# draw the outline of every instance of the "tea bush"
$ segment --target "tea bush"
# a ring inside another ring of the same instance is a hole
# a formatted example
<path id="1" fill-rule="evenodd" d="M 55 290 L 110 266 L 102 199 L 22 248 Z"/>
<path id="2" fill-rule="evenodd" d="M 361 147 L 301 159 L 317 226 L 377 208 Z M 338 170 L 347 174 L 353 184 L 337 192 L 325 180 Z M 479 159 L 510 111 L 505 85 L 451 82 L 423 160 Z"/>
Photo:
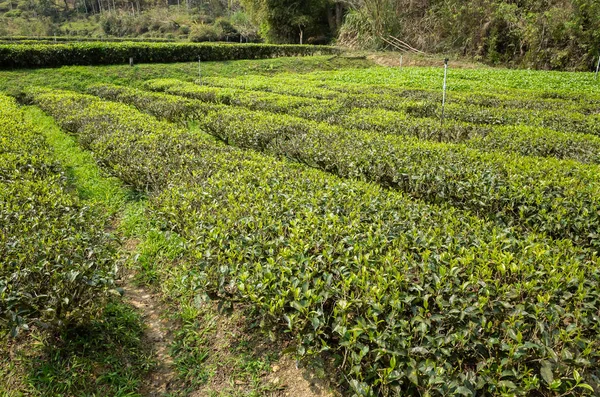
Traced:
<path id="1" fill-rule="evenodd" d="M 211 109 L 200 106 L 194 116 L 204 130 L 231 145 L 274 153 L 345 177 L 364 179 L 407 192 L 414 197 L 435 203 L 447 203 L 507 225 L 515 225 L 547 234 L 554 238 L 568 238 L 580 245 L 600 248 L 600 174 L 598 166 L 589 166 L 572 162 L 520 156 L 498 152 L 485 153 L 463 145 L 424 142 L 407 136 L 385 135 L 340 128 L 292 117 L 263 112 L 252 112 L 242 108 Z M 143 108 L 142 98 L 158 104 L 161 97 L 139 93 L 137 101 L 129 101 Z M 130 98 L 137 96 L 127 89 L 113 88 L 114 98 L 125 98 L 116 92 L 130 92 Z M 475 146 L 488 144 L 493 138 L 488 137 L 476 142 Z M 509 140 L 507 145 L 516 143 Z"/>
<path id="2" fill-rule="evenodd" d="M 599 327 L 600 272 L 596 254 L 573 246 L 569 240 L 550 240 L 534 233 L 525 235 L 510 227 L 501 227 L 455 209 L 416 202 L 397 192 L 364 182 L 349 180 L 260 154 L 195 139 L 192 135 L 145 116 L 124 105 L 106 103 L 80 93 L 32 91 L 29 96 L 77 136 L 107 168 L 123 175 L 139 175 L 140 159 L 128 154 L 142 151 L 155 172 L 166 175 L 165 180 L 144 178 L 139 187 L 156 186 L 149 210 L 164 228 L 176 232 L 185 240 L 186 262 L 169 270 L 171 277 L 181 277 L 182 293 L 202 299 L 203 294 L 253 303 L 265 328 L 285 330 L 296 339 L 299 354 L 327 352 L 337 358 L 352 390 L 359 395 L 391 393 L 411 395 L 582 395 L 598 393 L 600 348 Z"/>
<path id="3" fill-rule="evenodd" d="M 145 84 L 151 90 L 211 102 L 242 106 L 254 110 L 264 110 L 336 124 L 349 129 L 357 129 L 382 133 L 414 136 L 424 139 L 448 142 L 474 141 L 466 143 L 479 149 L 508 151 L 531 156 L 555 157 L 561 159 L 572 159 L 587 163 L 600 163 L 600 137 L 583 133 L 561 132 L 541 127 L 529 126 L 531 114 L 527 113 L 527 119 L 512 123 L 498 123 L 473 120 L 463 121 L 468 116 L 461 116 L 442 125 L 438 119 L 431 118 L 438 109 L 430 103 L 394 100 L 396 111 L 369 106 L 383 106 L 385 98 L 377 97 L 367 106 L 359 100 L 360 94 L 338 99 L 317 100 L 313 98 L 293 97 L 268 92 L 244 91 L 237 88 L 219 88 L 202 86 L 173 79 L 150 80 Z M 448 114 L 461 114 L 465 112 L 475 118 L 469 110 L 456 105 Z M 588 117 L 578 113 L 576 118 L 588 120 Z M 557 127 L 565 127 L 564 122 L 559 120 Z M 573 121 L 572 129 L 577 129 L 578 124 Z M 592 121 L 584 121 L 592 125 L 597 125 Z M 537 124 L 544 125 L 543 119 Z"/>
<path id="4" fill-rule="evenodd" d="M 35 126 L 23 120 L 23 114 L 13 99 L 0 95 L 0 333 L 10 332 L 13 336 L 31 327 L 56 329 L 85 319 L 101 306 L 102 299 L 113 286 L 115 259 L 115 243 L 105 230 L 108 221 L 100 208 L 87 206 L 78 199 L 67 183 L 63 171 L 53 158 L 52 152 Z"/>
<path id="5" fill-rule="evenodd" d="M 132 42 L 114 43 L 95 42 L 94 43 L 42 44 L 0 44 L 0 68 L 19 68 L 52 67 L 68 65 L 91 65 L 124 64 L 129 63 L 129 58 L 133 57 L 135 63 L 156 63 L 189 62 L 198 61 L 198 57 L 205 61 L 218 61 L 244 59 L 254 59 L 269 58 L 281 56 L 293 56 L 314 55 L 318 53 L 335 54 L 336 50 L 332 47 L 303 46 L 295 45 L 239 44 L 173 43 L 136 43 Z"/>
<path id="6" fill-rule="evenodd" d="M 567 101 L 560 99 L 539 98 L 539 93 L 517 92 L 487 94 L 468 92 L 448 92 L 447 119 L 480 124 L 507 125 L 515 124 L 551 128 L 560 131 L 595 134 L 600 131 L 597 127 L 599 104 L 598 100 L 583 97 L 576 100 Z M 329 81 L 326 74 L 316 80 L 312 80 L 310 74 L 299 87 L 296 76 L 281 75 L 273 77 L 257 76 L 234 78 L 215 77 L 203 79 L 203 84 L 228 89 L 240 89 L 251 90 L 258 93 L 267 92 L 311 98 L 323 98 L 345 102 L 350 106 L 370 109 L 377 108 L 399 111 L 410 111 L 412 115 L 420 117 L 439 117 L 441 97 L 440 91 L 408 88 L 404 86 L 398 86 L 391 81 L 376 86 L 363 82 Z"/>

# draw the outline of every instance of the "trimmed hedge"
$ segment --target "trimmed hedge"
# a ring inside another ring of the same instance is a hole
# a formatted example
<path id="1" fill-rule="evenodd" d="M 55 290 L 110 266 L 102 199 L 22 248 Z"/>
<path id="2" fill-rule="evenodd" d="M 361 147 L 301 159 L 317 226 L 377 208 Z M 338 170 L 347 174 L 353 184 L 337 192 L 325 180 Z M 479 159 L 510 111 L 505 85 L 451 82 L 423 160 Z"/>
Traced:
<path id="1" fill-rule="evenodd" d="M 288 56 L 304 56 L 322 53 L 330 54 L 339 51 L 332 47 L 322 47 L 303 45 L 232 44 L 184 43 L 97 43 L 88 43 L 19 45 L 19 44 L 0 45 L 0 68 L 20 68 L 53 67 L 68 65 L 99 65 L 128 63 L 131 56 L 135 63 L 165 63 L 198 61 L 198 56 L 204 61 L 219 61 L 245 59 L 257 59 Z"/>
<path id="2" fill-rule="evenodd" d="M 579 245 L 600 249 L 600 167 L 553 159 L 529 157 L 499 152 L 485 153 L 462 144 L 424 142 L 409 136 L 377 134 L 332 126 L 295 117 L 234 107 L 225 108 L 211 104 L 199 106 L 189 117 L 198 121 L 203 130 L 232 145 L 277 154 L 344 177 L 363 179 L 409 193 L 414 197 L 434 203 L 447 203 L 508 225 L 517 225 L 529 230 L 546 233 L 553 238 L 569 238 Z M 160 98 L 142 93 L 136 101 L 131 94 L 121 97 L 144 109 L 144 100 L 154 104 L 148 109 L 151 113 L 158 114 Z M 112 88 L 105 91 L 105 97 L 119 98 L 119 92 L 131 90 Z M 175 100 L 165 99 L 172 104 Z"/>
<path id="3" fill-rule="evenodd" d="M 480 124 L 449 119 L 442 127 L 438 119 L 431 118 L 437 110 L 436 106 L 422 101 L 404 100 L 393 100 L 389 97 L 371 95 L 369 101 L 363 102 L 364 96 L 341 96 L 336 99 L 320 99 L 303 96 L 292 96 L 266 91 L 248 91 L 238 88 L 223 88 L 200 85 L 175 79 L 156 79 L 145 82 L 145 86 L 152 91 L 167 93 L 208 102 L 240 106 L 255 110 L 262 110 L 336 124 L 348 129 L 355 129 L 386 134 L 408 135 L 430 140 L 445 142 L 465 142 L 469 146 L 489 151 L 499 150 L 531 156 L 554 157 L 560 159 L 572 159 L 586 163 L 600 163 L 600 137 L 596 135 L 577 133 L 561 132 L 540 127 L 532 127 L 525 125 L 508 125 Z M 370 106 L 384 105 L 386 101 L 395 103 L 396 108 L 404 111 L 393 111 Z M 107 96 L 112 91 L 126 91 L 132 89 L 103 86 Z M 557 127 L 569 125 L 571 118 L 557 118 Z M 585 119 L 590 126 L 596 126 L 593 121 L 579 113 L 574 113 L 578 119 Z M 461 105 L 453 105 L 454 113 L 462 115 Z M 102 86 L 92 86 L 91 89 L 102 93 Z M 139 92 L 138 97 L 149 97 L 149 93 Z M 470 114 L 459 117 L 466 118 L 474 117 Z M 544 124 L 543 120 L 538 120 L 536 124 Z M 127 99 L 135 101 L 130 94 Z M 571 127 L 577 130 L 577 123 Z M 465 109 L 465 115 L 470 113 Z M 292 91 L 300 89 L 296 87 Z"/>
<path id="4" fill-rule="evenodd" d="M 67 184 L 63 171 L 54 159 L 51 151 L 40 132 L 30 123 L 23 121 L 23 113 L 12 99 L 0 95 L 0 333 L 9 332 L 13 335 L 34 325 L 54 329 L 83 320 L 101 306 L 102 298 L 113 285 L 116 243 L 105 231 L 109 221 L 100 208 L 85 206 L 75 195 Z"/>
<path id="5" fill-rule="evenodd" d="M 123 37 L 92 37 L 70 36 L 15 36 L 0 36 L 0 41 L 9 42 L 45 43 L 52 42 L 62 42 L 60 43 L 69 42 L 174 42 L 177 40 L 162 38 L 145 38 L 135 37 L 131 38 Z"/>
<path id="6" fill-rule="evenodd" d="M 285 330 L 296 339 L 300 355 L 328 351 L 338 362 L 355 394 L 368 397 L 377 392 L 401 395 L 539 395 L 546 396 L 587 395 L 598 391 L 600 352 L 598 305 L 600 298 L 600 276 L 594 253 L 573 247 L 569 241 L 551 241 L 534 233 L 523 237 L 511 227 L 500 227 L 457 210 L 415 202 L 400 194 L 369 183 L 347 180 L 258 153 L 203 142 L 194 149 L 189 133 L 173 130 L 162 133 L 165 125 L 126 106 L 68 92 L 32 93 L 32 99 L 80 138 L 108 168 L 131 176 L 140 170 L 139 158 L 128 155 L 140 150 L 157 173 L 169 175 L 170 181 L 152 196 L 149 209 L 165 228 L 183 236 L 185 257 L 164 272 L 177 279 L 181 300 L 202 299 L 203 293 L 251 303 L 260 315 L 267 330 Z"/>

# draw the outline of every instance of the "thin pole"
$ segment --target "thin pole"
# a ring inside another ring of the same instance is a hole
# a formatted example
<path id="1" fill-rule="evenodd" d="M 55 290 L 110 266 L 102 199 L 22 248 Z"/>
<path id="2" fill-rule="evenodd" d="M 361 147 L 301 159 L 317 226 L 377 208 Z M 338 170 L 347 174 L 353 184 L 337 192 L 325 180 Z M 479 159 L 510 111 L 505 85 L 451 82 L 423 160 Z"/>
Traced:
<path id="1" fill-rule="evenodd" d="M 598 60 L 598 61 L 596 69 L 595 76 L 596 80 L 598 78 L 598 74 L 600 69 L 600 54 Z"/>
<path id="2" fill-rule="evenodd" d="M 444 71 L 443 92 L 442 110 L 441 117 L 441 125 L 443 125 L 445 113 L 446 94 L 447 82 L 447 71 L 449 58 L 445 58 L 444 63 Z"/>

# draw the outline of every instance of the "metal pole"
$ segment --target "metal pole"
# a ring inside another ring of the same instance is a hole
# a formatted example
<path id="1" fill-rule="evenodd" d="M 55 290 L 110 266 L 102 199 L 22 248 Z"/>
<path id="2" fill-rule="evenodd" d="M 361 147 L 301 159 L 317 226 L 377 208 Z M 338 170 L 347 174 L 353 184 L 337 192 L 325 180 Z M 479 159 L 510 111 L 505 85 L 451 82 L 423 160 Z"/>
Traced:
<path id="1" fill-rule="evenodd" d="M 596 80 L 598 78 L 598 74 L 600 69 L 600 54 L 598 60 L 598 61 L 596 69 L 595 76 Z"/>
<path id="2" fill-rule="evenodd" d="M 443 92 L 442 110 L 441 117 L 441 125 L 443 125 L 445 113 L 446 94 L 447 80 L 447 71 L 449 58 L 445 58 L 444 63 L 444 71 Z"/>

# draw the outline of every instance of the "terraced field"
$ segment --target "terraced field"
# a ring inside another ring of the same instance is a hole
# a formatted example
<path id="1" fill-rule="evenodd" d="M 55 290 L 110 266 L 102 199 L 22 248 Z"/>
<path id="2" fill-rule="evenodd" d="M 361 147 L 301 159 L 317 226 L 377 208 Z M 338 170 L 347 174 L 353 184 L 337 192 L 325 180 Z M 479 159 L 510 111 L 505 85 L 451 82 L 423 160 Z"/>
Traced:
<path id="1" fill-rule="evenodd" d="M 105 264 L 116 245 L 110 235 L 137 242 L 124 259 L 114 259 L 136 274 L 137 281 L 159 291 L 179 317 L 172 324 L 171 354 L 179 389 L 165 391 L 187 395 L 215 382 L 219 367 L 194 350 L 206 305 L 217 304 L 223 310 L 243 311 L 264 340 L 270 338 L 303 362 L 321 362 L 335 392 L 343 395 L 486 396 L 575 396 L 600 394 L 600 87 L 591 74 L 557 73 L 484 69 L 451 71 L 445 123 L 441 124 L 441 68 L 349 68 L 301 73 L 275 73 L 231 76 L 214 72 L 198 82 L 175 67 L 162 78 L 139 74 L 127 81 L 100 77 L 85 84 L 49 81 L 3 87 L 22 104 L 2 95 L 2 143 L 0 174 L 1 219 L 9 228 L 0 235 L 0 254 L 7 259 L 0 268 L 0 295 L 10 304 L 0 312 L 1 324 L 18 333 L 48 321 L 62 322 L 78 312 L 23 294 L 18 279 L 39 271 L 42 282 L 49 276 L 36 267 L 43 258 L 70 285 L 91 285 L 102 292 L 111 289 L 112 279 Z M 95 160 L 98 168 L 136 202 L 112 217 L 93 216 L 99 203 L 80 209 L 76 200 L 71 213 L 56 227 L 44 220 L 49 195 L 66 195 L 60 167 L 53 170 L 40 200 L 21 200 L 18 195 L 41 189 L 38 163 L 44 135 L 19 114 L 41 110 Z M 53 234 L 75 235 L 60 262 L 51 248 L 30 259 L 33 243 L 20 235 L 38 215 L 39 238 L 57 240 Z M 220 390 L 218 395 L 276 395 L 287 390 L 283 387 Z M 112 219 L 121 226 L 105 226 L 106 235 L 97 233 Z M 264 371 L 271 372 L 271 362 L 263 360 Z M 129 391 L 144 394 L 135 384 Z"/>

